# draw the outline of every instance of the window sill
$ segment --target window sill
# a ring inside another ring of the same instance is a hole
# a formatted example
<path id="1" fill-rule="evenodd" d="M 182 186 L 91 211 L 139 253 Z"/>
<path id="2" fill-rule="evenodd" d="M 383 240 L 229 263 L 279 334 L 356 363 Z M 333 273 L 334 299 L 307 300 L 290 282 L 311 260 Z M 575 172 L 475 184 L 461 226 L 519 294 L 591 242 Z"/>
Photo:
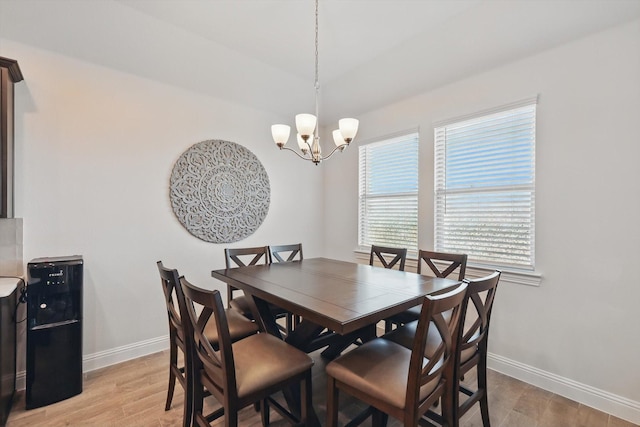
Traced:
<path id="1" fill-rule="evenodd" d="M 536 272 L 512 270 L 504 268 L 494 268 L 483 266 L 471 265 L 467 265 L 466 272 L 466 277 L 473 279 L 483 277 L 498 269 L 502 271 L 500 282 L 505 283 L 511 283 L 521 285 L 540 287 L 542 280 L 542 275 Z M 370 252 L 355 248 L 354 253 L 358 262 L 360 262 L 368 264 Z M 417 258 L 410 254 L 407 258 L 405 266 L 406 271 L 416 272 L 417 268 Z"/>

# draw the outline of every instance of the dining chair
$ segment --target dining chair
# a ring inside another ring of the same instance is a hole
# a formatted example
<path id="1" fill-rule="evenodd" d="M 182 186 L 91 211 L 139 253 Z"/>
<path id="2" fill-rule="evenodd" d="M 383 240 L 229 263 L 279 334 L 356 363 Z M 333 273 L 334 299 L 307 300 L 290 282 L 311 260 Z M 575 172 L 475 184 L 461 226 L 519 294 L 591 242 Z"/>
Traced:
<path id="1" fill-rule="evenodd" d="M 192 410 L 192 398 L 191 381 L 189 377 L 189 359 L 185 342 L 185 335 L 182 321 L 184 317 L 180 315 L 180 301 L 184 299 L 179 282 L 179 275 L 177 270 L 164 267 L 162 262 L 158 260 L 157 265 L 161 280 L 169 322 L 169 351 L 170 355 L 169 372 L 169 380 L 165 411 L 170 409 L 177 379 L 185 392 L 183 421 L 185 426 L 190 424 Z M 256 324 L 243 316 L 235 310 L 228 310 L 228 318 L 231 340 L 236 340 L 258 332 Z M 207 326 L 213 347 L 218 347 L 217 333 L 214 328 Z M 182 355 L 182 366 L 179 366 L 179 351 Z"/>
<path id="2" fill-rule="evenodd" d="M 369 265 L 376 265 L 376 263 L 381 264 L 384 268 L 391 269 L 398 265 L 397 270 L 404 271 L 407 253 L 407 248 L 395 248 L 372 245 L 371 247 L 370 254 Z"/>
<path id="3" fill-rule="evenodd" d="M 308 355 L 279 339 L 267 333 L 254 334 L 232 343 L 229 331 L 229 324 L 219 291 L 211 291 L 197 288 L 181 276 L 180 281 L 185 298 L 185 308 L 190 321 L 182 323 L 187 325 L 185 336 L 194 338 L 186 341 L 192 355 L 193 397 L 193 425 L 208 426 L 213 421 L 225 415 L 224 426 L 238 426 L 238 411 L 247 406 L 259 403 L 263 425 L 269 425 L 269 407 L 273 407 L 281 416 L 293 425 L 306 425 L 308 415 L 312 413 L 312 385 L 311 369 L 314 362 Z M 290 413 L 270 396 L 289 387 L 300 387 L 301 394 L 300 417 L 296 417 Z M 204 397 L 210 393 L 223 407 L 208 414 L 204 414 Z M 219 350 L 213 349 L 207 330 L 207 324 L 215 323 L 219 344 Z"/>
<path id="4" fill-rule="evenodd" d="M 270 263 L 269 246 L 261 246 L 263 247 L 240 248 L 224 248 L 226 268 L 242 267 L 244 266 L 264 264 L 265 265 Z M 253 314 L 248 299 L 244 294 L 234 297 L 234 292 L 240 292 L 240 290 L 228 284 L 227 285 L 227 306 L 234 308 L 248 318 L 253 318 Z"/>
<path id="5" fill-rule="evenodd" d="M 458 271 L 458 276 L 457 280 L 462 281 L 466 275 L 467 254 L 457 254 L 419 250 L 417 264 L 417 274 L 423 274 L 423 264 L 429 267 L 430 271 L 435 277 L 446 278 L 456 271 Z M 416 306 L 403 312 L 393 316 L 385 321 L 385 333 L 391 332 L 393 325 L 398 326 L 415 321 L 420 317 L 420 307 Z"/>
<path id="6" fill-rule="evenodd" d="M 302 243 L 296 244 L 274 245 L 268 246 L 269 250 L 271 262 L 289 262 L 303 259 Z"/>
<path id="7" fill-rule="evenodd" d="M 226 268 L 241 267 L 255 265 L 266 265 L 271 263 L 270 251 L 268 246 L 261 247 L 239 248 L 225 248 L 224 252 L 225 256 Z M 228 284 L 227 285 L 227 305 L 237 310 L 249 319 L 253 319 L 254 317 L 249 300 L 246 295 L 243 294 L 233 298 L 233 292 L 239 292 L 240 290 Z M 289 318 L 290 313 L 286 310 L 273 304 L 269 303 L 269 307 L 276 319 L 286 318 L 287 325 L 290 323 Z M 280 330 L 285 334 L 289 333 L 289 327 L 279 325 Z"/>
<path id="8" fill-rule="evenodd" d="M 459 420 L 474 404 L 479 402 L 484 427 L 490 427 L 487 394 L 487 377 L 486 373 L 487 359 L 487 347 L 490 319 L 495 295 L 501 272 L 496 271 L 485 277 L 471 280 L 463 279 L 468 286 L 466 294 L 465 309 L 462 315 L 462 327 L 459 335 L 456 356 L 456 387 L 452 402 L 455 413 L 454 424 L 457 427 Z M 412 347 L 418 323 L 416 320 L 402 326 L 383 336 L 386 339 L 408 348 Z M 461 382 L 465 374 L 477 366 L 475 390 L 471 390 Z M 429 337 L 427 341 L 427 348 L 433 347 L 439 344 L 438 337 Z M 460 404 L 460 393 L 466 396 L 465 400 Z"/>
<path id="9" fill-rule="evenodd" d="M 452 398 L 455 384 L 455 363 L 456 345 L 467 285 L 463 283 L 446 293 L 434 296 L 426 296 L 421 307 L 421 313 L 412 348 L 408 349 L 397 343 L 381 338 L 377 338 L 337 358 L 326 366 L 327 380 L 327 427 L 337 427 L 339 394 L 340 389 L 372 407 L 374 425 L 384 425 L 389 415 L 398 419 L 406 426 L 416 427 L 424 413 L 436 419 L 443 425 L 452 426 L 454 421 Z M 447 404 L 442 406 L 442 416 L 432 413 L 428 409 L 441 397 Z M 440 339 L 440 344 L 427 350 L 427 339 L 428 335 L 437 335 Z M 357 422 L 364 421 L 359 415 Z"/>
<path id="10" fill-rule="evenodd" d="M 467 294 L 468 301 L 466 310 L 463 314 L 463 327 L 457 354 L 457 390 L 467 397 L 463 402 L 459 402 L 460 394 L 455 392 L 453 404 L 456 412 L 455 427 L 459 426 L 457 422 L 475 403 L 479 403 L 483 425 L 485 427 L 490 427 L 487 386 L 487 355 L 489 327 L 492 309 L 501 272 L 498 270 L 484 278 L 465 280 L 468 285 Z M 460 381 L 473 367 L 477 367 L 475 391 L 469 388 Z"/>
<path id="11" fill-rule="evenodd" d="M 370 251 L 369 265 L 373 266 L 379 263 L 383 268 L 392 269 L 397 266 L 398 271 L 404 271 L 407 253 L 407 248 L 399 248 L 385 247 L 376 245 L 372 245 Z M 385 332 L 392 330 L 393 321 L 390 319 L 385 319 Z"/>
<path id="12" fill-rule="evenodd" d="M 269 245 L 269 251 L 271 263 L 280 262 L 289 262 L 303 260 L 303 252 L 301 243 L 296 244 L 274 245 Z M 294 328 L 294 327 L 300 323 L 300 317 L 289 312 L 286 314 L 286 328 L 285 333 L 288 335 Z"/>

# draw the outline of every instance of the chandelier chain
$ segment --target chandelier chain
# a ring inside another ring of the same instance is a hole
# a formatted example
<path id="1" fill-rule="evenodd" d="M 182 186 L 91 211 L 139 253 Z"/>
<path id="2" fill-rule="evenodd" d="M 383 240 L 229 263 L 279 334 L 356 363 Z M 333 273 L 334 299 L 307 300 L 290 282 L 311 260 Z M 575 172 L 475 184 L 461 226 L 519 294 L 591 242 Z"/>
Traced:
<path id="1" fill-rule="evenodd" d="M 318 14 L 319 5 L 319 0 L 315 0 L 315 85 L 314 83 L 315 91 L 315 109 L 316 117 L 319 121 L 319 103 L 318 99 L 319 91 L 319 53 L 318 45 L 319 35 L 319 24 L 318 26 L 319 18 L 318 19 L 319 13 Z M 318 133 L 316 129 L 316 137 Z"/>

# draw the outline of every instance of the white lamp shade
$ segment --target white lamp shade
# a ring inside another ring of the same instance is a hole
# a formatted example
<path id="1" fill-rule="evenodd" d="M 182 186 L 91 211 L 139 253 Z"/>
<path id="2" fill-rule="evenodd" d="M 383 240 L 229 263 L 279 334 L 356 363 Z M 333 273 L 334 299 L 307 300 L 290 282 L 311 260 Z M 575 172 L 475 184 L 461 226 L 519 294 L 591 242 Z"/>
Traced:
<path id="1" fill-rule="evenodd" d="M 282 144 L 282 145 L 286 144 L 289 138 L 290 134 L 290 126 L 282 124 L 276 124 L 271 127 L 272 132 L 272 136 L 276 144 Z"/>
<path id="2" fill-rule="evenodd" d="M 315 115 L 309 114 L 298 114 L 295 118 L 296 123 L 296 127 L 299 134 L 304 137 L 307 137 L 313 134 L 316 127 L 316 122 L 317 120 Z"/>
<path id="3" fill-rule="evenodd" d="M 350 118 L 339 119 L 339 129 L 342 135 L 345 140 L 352 140 L 356 136 L 358 128 L 359 123 L 358 119 Z"/>
<path id="4" fill-rule="evenodd" d="M 339 129 L 335 129 L 337 130 L 333 130 L 332 134 L 335 145 L 338 146 L 345 144 L 345 141 Z"/>
<path id="5" fill-rule="evenodd" d="M 309 146 L 307 144 L 302 138 L 299 133 L 298 135 L 297 133 L 297 142 L 300 149 L 304 152 L 305 150 L 309 150 Z"/>

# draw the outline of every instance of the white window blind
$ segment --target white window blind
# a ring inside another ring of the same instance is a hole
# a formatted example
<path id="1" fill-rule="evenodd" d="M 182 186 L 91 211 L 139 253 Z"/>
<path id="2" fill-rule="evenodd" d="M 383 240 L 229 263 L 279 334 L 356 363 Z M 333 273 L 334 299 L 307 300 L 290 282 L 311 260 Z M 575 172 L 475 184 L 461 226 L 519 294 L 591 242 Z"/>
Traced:
<path id="1" fill-rule="evenodd" d="M 435 247 L 437 251 L 468 254 L 470 262 L 492 266 L 534 269 L 535 140 L 536 100 L 531 99 L 505 108 L 480 116 L 435 127 Z"/>
<path id="2" fill-rule="evenodd" d="M 406 248 L 411 251 L 417 251 L 418 231 L 418 133 L 413 133 L 359 146 L 359 249 L 369 251 L 371 245 Z"/>

